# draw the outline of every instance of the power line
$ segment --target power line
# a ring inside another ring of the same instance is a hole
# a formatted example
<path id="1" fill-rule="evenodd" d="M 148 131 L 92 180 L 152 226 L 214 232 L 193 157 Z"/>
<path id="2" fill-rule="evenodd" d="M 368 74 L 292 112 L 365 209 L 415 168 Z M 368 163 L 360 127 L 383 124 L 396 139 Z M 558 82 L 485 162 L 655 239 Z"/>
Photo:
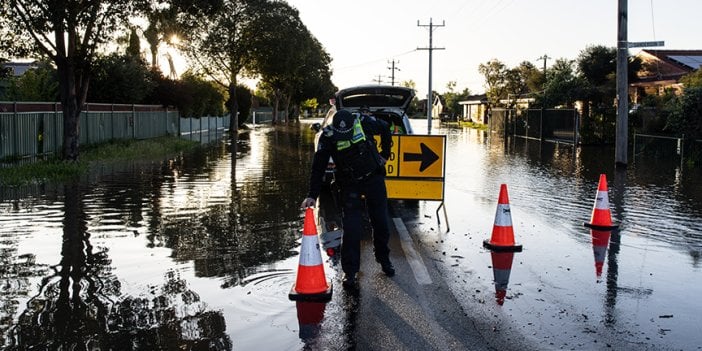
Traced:
<path id="1" fill-rule="evenodd" d="M 387 58 L 377 58 L 379 59 L 374 59 L 374 60 L 361 63 L 342 67 L 337 67 L 336 69 L 337 71 L 342 70 L 354 68 L 387 60 Z M 417 51 L 417 49 L 413 49 L 399 54 L 391 55 L 393 57 L 403 56 Z"/>

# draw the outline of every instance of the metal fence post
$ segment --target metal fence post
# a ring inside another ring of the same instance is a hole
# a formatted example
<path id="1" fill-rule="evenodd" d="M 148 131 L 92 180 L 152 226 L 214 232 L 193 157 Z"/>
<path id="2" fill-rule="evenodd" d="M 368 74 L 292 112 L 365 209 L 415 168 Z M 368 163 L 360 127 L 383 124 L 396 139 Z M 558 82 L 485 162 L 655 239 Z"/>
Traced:
<path id="1" fill-rule="evenodd" d="M 114 104 L 111 104 L 110 122 L 111 138 L 112 139 L 116 138 L 114 136 L 114 111 L 115 109 Z"/>
<path id="2" fill-rule="evenodd" d="M 542 143 L 543 141 L 543 122 L 545 111 L 545 110 L 543 107 L 541 110 L 540 120 L 539 133 L 539 139 Z"/>
<path id="3" fill-rule="evenodd" d="M 13 121 L 13 126 L 12 130 L 14 130 L 13 137 L 13 149 L 11 154 L 9 155 L 13 155 L 17 154 L 18 150 L 18 144 L 17 146 L 19 133 L 17 118 L 18 120 L 17 108 L 17 104 L 16 100 L 13 104 L 13 116 L 12 123 Z"/>
<path id="4" fill-rule="evenodd" d="M 136 115 L 135 106 L 136 105 L 132 104 L 132 139 L 136 139 Z"/>
<path id="5" fill-rule="evenodd" d="M 54 147 L 56 152 L 61 152 L 62 155 L 62 149 L 61 145 L 63 144 L 63 133 L 58 133 L 59 129 L 58 124 L 59 126 L 58 107 L 59 103 L 55 103 L 54 106 L 54 139 L 55 139 L 54 143 Z"/>
<path id="6" fill-rule="evenodd" d="M 89 103 L 85 104 L 86 127 L 85 125 L 86 137 L 86 144 L 91 144 L 90 137 L 91 136 L 90 131 L 90 125 L 91 127 L 89 115 L 90 117 L 90 114 Z"/>

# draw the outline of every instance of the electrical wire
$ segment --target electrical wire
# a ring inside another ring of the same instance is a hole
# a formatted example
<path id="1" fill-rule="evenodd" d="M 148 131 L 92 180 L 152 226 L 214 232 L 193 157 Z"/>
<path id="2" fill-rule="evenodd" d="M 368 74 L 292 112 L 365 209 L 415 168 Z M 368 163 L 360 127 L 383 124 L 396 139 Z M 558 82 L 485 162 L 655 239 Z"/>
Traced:
<path id="1" fill-rule="evenodd" d="M 340 71 L 342 70 L 356 68 L 362 66 L 379 62 L 388 60 L 386 59 L 388 58 L 379 58 L 377 59 L 352 65 L 341 67 L 336 68 L 336 71 Z M 403 56 L 410 53 L 418 51 L 416 50 L 418 49 L 414 49 L 398 54 L 392 55 L 393 58 Z"/>

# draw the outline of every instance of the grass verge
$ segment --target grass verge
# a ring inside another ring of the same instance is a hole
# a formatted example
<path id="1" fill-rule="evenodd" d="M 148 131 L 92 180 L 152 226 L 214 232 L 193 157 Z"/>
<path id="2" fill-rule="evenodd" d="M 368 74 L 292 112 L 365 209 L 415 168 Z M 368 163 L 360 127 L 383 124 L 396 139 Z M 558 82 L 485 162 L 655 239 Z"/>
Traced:
<path id="1" fill-rule="evenodd" d="M 465 127 L 470 128 L 481 130 L 486 130 L 488 129 L 488 125 L 486 124 L 470 122 L 464 122 L 462 121 L 458 123 L 461 127 Z"/>
<path id="2" fill-rule="evenodd" d="M 7 186 L 15 186 L 44 181 L 62 181 L 79 175 L 87 171 L 91 163 L 119 161 L 133 159 L 153 159 L 177 154 L 197 147 L 199 143 L 174 137 L 162 137 L 153 139 L 141 140 L 115 140 L 88 146 L 82 148 L 80 154 L 80 160 L 76 162 L 68 162 L 55 158 L 24 164 L 18 164 L 4 167 L 0 167 L 0 185 Z"/>

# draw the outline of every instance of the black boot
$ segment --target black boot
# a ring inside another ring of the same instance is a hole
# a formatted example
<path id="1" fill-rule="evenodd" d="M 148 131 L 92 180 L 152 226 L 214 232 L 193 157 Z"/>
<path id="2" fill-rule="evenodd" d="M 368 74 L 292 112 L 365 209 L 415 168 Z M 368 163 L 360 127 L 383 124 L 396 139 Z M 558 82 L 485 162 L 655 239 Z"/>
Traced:
<path id="1" fill-rule="evenodd" d="M 344 273 L 344 275 L 342 279 L 342 286 L 346 289 L 356 289 L 357 287 L 356 277 L 356 273 Z"/>
<path id="2" fill-rule="evenodd" d="M 395 275 L 395 270 L 393 265 L 389 259 L 390 258 L 380 259 L 376 258 L 376 261 L 380 263 L 382 271 L 383 271 L 386 276 L 391 277 Z"/>

